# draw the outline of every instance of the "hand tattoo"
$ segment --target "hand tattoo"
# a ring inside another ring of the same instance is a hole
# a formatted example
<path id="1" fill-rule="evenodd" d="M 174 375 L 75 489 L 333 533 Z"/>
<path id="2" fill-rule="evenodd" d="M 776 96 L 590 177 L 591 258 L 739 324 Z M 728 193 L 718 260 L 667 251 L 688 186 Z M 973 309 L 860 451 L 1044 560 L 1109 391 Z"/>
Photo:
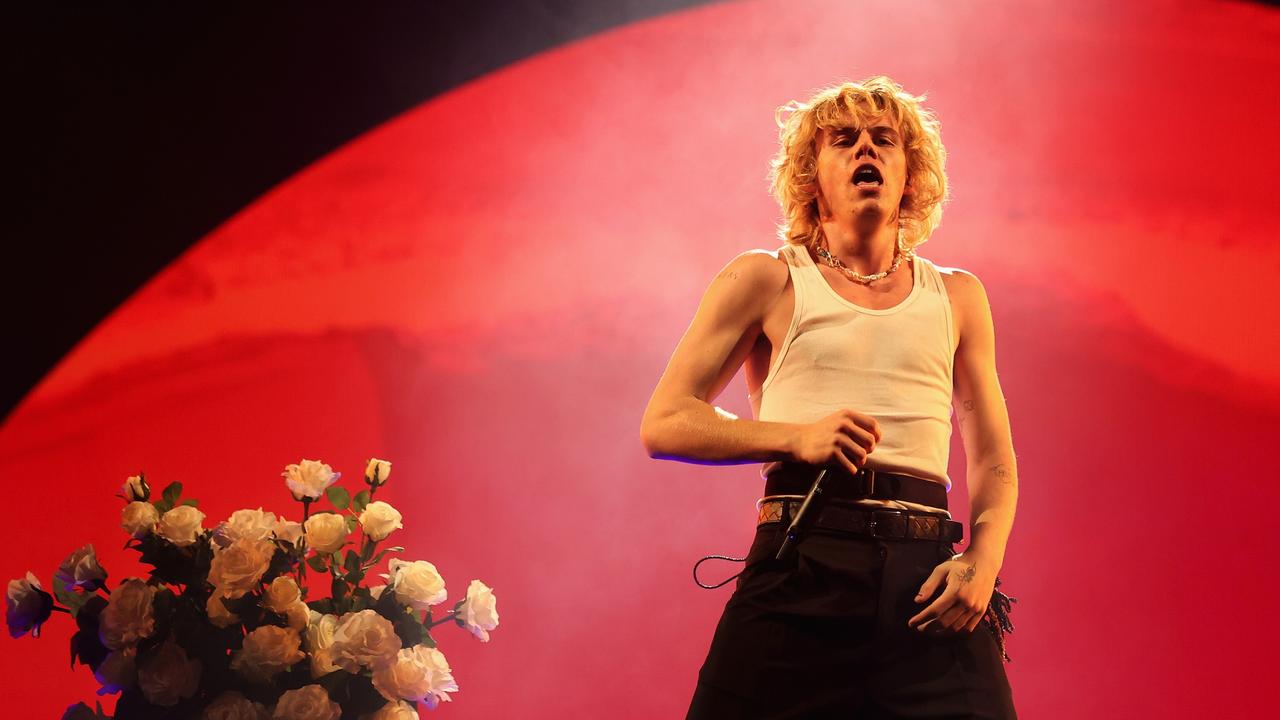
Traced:
<path id="1" fill-rule="evenodd" d="M 964 571 L 962 571 L 959 577 L 959 582 L 963 584 L 972 581 L 976 575 L 976 565 L 972 566 L 968 566 Z"/>

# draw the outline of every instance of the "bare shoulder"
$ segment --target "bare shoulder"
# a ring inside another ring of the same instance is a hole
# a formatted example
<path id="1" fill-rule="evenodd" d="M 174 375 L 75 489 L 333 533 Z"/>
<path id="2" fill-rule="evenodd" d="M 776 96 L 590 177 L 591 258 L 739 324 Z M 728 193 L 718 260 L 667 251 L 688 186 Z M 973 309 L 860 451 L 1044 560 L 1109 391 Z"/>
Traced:
<path id="1" fill-rule="evenodd" d="M 977 276 L 970 271 L 960 268 L 935 265 L 942 279 L 946 289 L 953 302 L 967 307 L 975 303 L 985 304 L 986 300 L 985 288 Z"/>
<path id="2" fill-rule="evenodd" d="M 786 286 L 790 276 L 786 257 L 778 250 L 752 249 L 738 254 L 723 267 L 714 278 L 712 285 L 724 285 L 726 292 L 744 299 L 750 298 L 759 307 L 767 307 L 778 297 Z"/>
<path id="3" fill-rule="evenodd" d="M 743 279 L 767 285 L 784 282 L 788 276 L 787 261 L 780 250 L 752 249 L 743 252 L 733 258 L 716 278 L 724 277 L 730 279 Z"/>
<path id="4" fill-rule="evenodd" d="M 992 315 L 985 287 L 974 273 L 960 268 L 936 266 L 946 288 L 956 322 L 960 345 L 969 345 L 968 339 L 975 339 L 979 344 L 983 344 L 983 338 L 990 337 L 992 330 Z"/>

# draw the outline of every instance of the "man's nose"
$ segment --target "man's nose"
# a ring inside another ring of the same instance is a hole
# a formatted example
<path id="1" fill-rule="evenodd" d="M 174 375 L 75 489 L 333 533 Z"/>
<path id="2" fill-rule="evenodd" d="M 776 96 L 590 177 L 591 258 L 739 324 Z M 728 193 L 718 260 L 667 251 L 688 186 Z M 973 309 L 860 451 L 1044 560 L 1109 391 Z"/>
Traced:
<path id="1" fill-rule="evenodd" d="M 876 157 L 875 146 L 870 133 L 866 131 L 860 132 L 855 147 L 855 157 L 859 157 L 868 156 L 874 158 Z"/>

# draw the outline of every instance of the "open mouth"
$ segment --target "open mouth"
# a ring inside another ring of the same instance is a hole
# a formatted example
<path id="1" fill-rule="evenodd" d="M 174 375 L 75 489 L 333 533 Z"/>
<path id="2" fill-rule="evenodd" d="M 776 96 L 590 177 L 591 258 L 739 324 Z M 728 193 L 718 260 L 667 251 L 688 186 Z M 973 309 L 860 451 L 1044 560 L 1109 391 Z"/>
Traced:
<path id="1" fill-rule="evenodd" d="M 852 182 L 859 187 L 880 187 L 883 183 L 883 179 L 879 171 L 874 165 L 865 164 L 858 167 L 855 171 L 852 178 Z"/>

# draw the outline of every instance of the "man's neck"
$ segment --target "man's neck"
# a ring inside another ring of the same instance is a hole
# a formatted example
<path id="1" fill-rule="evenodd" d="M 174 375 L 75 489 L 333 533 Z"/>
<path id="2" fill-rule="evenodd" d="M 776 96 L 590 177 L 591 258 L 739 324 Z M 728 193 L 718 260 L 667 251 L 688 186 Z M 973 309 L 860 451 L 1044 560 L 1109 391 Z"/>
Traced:
<path id="1" fill-rule="evenodd" d="M 887 270 L 893 261 L 897 242 L 897 225 L 880 224 L 870 230 L 862 231 L 858 228 L 833 222 L 823 222 L 823 229 L 826 236 L 828 251 L 847 267 L 863 275 L 871 275 Z"/>

